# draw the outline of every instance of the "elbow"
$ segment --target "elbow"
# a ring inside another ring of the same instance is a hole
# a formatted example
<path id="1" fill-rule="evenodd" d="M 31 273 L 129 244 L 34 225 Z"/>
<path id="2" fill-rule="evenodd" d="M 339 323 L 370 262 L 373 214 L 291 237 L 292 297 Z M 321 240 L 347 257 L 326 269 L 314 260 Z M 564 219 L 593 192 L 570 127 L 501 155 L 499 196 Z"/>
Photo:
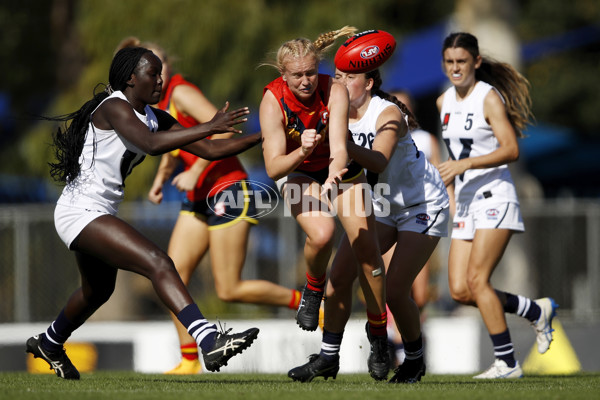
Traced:
<path id="1" fill-rule="evenodd" d="M 387 164 L 382 165 L 376 164 L 378 165 L 374 165 L 373 168 L 368 168 L 368 170 L 374 173 L 380 174 L 384 172 L 386 168 Z"/>
<path id="2" fill-rule="evenodd" d="M 388 159 L 380 159 L 376 160 L 372 160 L 374 161 L 368 164 L 370 165 L 363 165 L 363 167 L 370 171 L 374 173 L 380 174 L 384 172 L 387 167 L 388 163 Z"/>
<path id="3" fill-rule="evenodd" d="M 277 169 L 274 165 L 269 165 L 272 163 L 266 162 L 265 163 L 265 170 L 267 174 L 272 180 L 276 181 L 286 176 L 286 172 Z"/>
<path id="4" fill-rule="evenodd" d="M 147 154 L 151 156 L 159 156 L 166 153 L 164 152 L 166 151 L 152 150 L 154 151 L 149 151 Z"/>
<path id="5" fill-rule="evenodd" d="M 171 148 L 169 148 L 164 144 L 157 140 L 148 140 L 140 146 L 136 144 L 143 152 L 149 155 L 154 156 L 161 155 L 171 150 Z"/>
<path id="6" fill-rule="evenodd" d="M 275 171 L 266 170 L 268 176 L 272 179 L 272 180 L 277 181 L 285 176 L 285 174 L 273 172 Z"/>
<path id="7" fill-rule="evenodd" d="M 513 148 L 509 155 L 509 162 L 515 162 L 519 160 L 520 154 L 518 147 L 514 149 Z"/>
<path id="8" fill-rule="evenodd" d="M 164 154 L 167 151 L 164 149 L 160 148 L 156 146 L 150 146 L 146 149 L 143 150 L 149 155 L 152 156 L 156 156 Z"/>

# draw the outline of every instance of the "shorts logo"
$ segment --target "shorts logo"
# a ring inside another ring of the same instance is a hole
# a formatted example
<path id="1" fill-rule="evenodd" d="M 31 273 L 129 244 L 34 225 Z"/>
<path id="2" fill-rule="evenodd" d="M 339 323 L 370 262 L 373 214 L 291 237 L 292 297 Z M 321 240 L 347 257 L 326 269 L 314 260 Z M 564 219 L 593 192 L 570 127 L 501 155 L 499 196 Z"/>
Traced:
<path id="1" fill-rule="evenodd" d="M 493 209 L 490 209 L 486 210 L 486 214 L 488 219 L 497 219 L 499 214 L 500 214 L 499 210 L 491 208 Z"/>
<path id="2" fill-rule="evenodd" d="M 430 219 L 430 217 L 428 214 L 422 213 L 417 215 L 416 216 L 416 221 L 415 221 L 417 224 L 426 225 Z"/>
<path id="3" fill-rule="evenodd" d="M 246 190 L 244 191 L 239 181 L 230 181 L 224 182 L 212 188 L 207 197 L 207 203 L 209 208 L 213 211 L 215 215 L 233 220 L 239 217 L 239 211 L 245 209 L 250 201 L 254 199 L 255 212 L 246 214 L 245 218 L 260 218 L 274 211 L 279 203 L 279 196 L 277 191 L 267 184 L 259 181 L 245 180 L 246 186 Z M 208 201 L 213 197 L 215 201 Z M 237 211 L 233 214 L 229 214 L 235 211 Z"/>
<path id="4" fill-rule="evenodd" d="M 462 222 L 453 223 L 453 228 L 456 229 L 464 229 L 465 227 L 465 222 L 461 221 Z"/>

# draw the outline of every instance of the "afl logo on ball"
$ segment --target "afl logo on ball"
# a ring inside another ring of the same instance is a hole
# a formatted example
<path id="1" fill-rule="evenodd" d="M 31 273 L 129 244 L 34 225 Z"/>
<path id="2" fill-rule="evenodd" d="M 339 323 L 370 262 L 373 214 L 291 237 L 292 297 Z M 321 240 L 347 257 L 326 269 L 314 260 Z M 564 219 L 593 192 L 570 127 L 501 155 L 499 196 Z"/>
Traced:
<path id="1" fill-rule="evenodd" d="M 379 52 L 379 47 L 375 45 L 372 45 L 367 47 L 360 52 L 360 57 L 364 59 L 369 59 L 375 57 Z"/>

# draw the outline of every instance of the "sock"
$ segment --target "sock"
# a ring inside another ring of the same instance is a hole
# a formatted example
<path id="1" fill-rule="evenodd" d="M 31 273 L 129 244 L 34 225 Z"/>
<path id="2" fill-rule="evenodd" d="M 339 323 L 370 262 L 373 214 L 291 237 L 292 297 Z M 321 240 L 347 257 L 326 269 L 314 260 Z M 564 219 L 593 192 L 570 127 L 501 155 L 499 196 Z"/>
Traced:
<path id="1" fill-rule="evenodd" d="M 323 276 L 317 278 L 313 277 L 307 272 L 306 274 L 307 282 L 307 287 L 311 290 L 319 292 L 323 292 L 324 290 L 326 278 L 326 273 L 322 275 Z"/>
<path id="2" fill-rule="evenodd" d="M 288 308 L 295 310 L 297 310 L 298 309 L 301 298 L 301 292 L 297 290 L 293 289 L 291 291 L 292 293 L 290 302 L 288 304 Z"/>
<path id="3" fill-rule="evenodd" d="M 68 320 L 65 315 L 63 308 L 54 322 L 49 326 L 46 332 L 42 335 L 40 344 L 42 348 L 49 352 L 56 352 L 62 350 L 64 344 L 70 336 L 81 324 L 76 324 Z"/>
<path id="4" fill-rule="evenodd" d="M 341 343 L 343 338 L 343 332 L 339 333 L 335 333 L 324 330 L 323 335 L 320 353 L 320 356 L 327 359 L 331 359 L 338 355 L 340 350 Z"/>
<path id="5" fill-rule="evenodd" d="M 387 310 L 380 314 L 373 314 L 367 311 L 367 315 L 369 327 L 369 331 L 372 336 L 387 336 Z"/>
<path id="6" fill-rule="evenodd" d="M 534 301 L 530 299 L 520 295 L 516 295 L 504 292 L 507 300 L 504 306 L 504 311 L 510 313 L 516 314 L 527 319 L 531 322 L 536 322 L 539 318 L 541 314 L 541 309 Z"/>
<path id="7" fill-rule="evenodd" d="M 200 311 L 198 307 L 195 303 L 191 303 L 183 309 L 177 314 L 177 318 L 187 330 L 190 335 L 194 338 L 196 342 L 203 350 L 207 351 L 213 348 L 215 344 L 217 331 L 215 325 L 207 321 Z"/>
<path id="8" fill-rule="evenodd" d="M 191 361 L 198 360 L 199 358 L 198 345 L 195 342 L 186 344 L 180 346 L 182 357 L 182 359 L 185 359 Z"/>
<path id="9" fill-rule="evenodd" d="M 508 366 L 512 368 L 516 366 L 516 361 L 514 358 L 514 349 L 508 329 L 500 334 L 491 335 L 490 333 L 490 337 L 493 343 L 494 348 L 494 352 L 495 358 L 505 361 Z"/>
<path id="10" fill-rule="evenodd" d="M 423 357 L 424 352 L 423 351 L 423 346 L 422 335 L 420 335 L 418 339 L 412 342 L 408 342 L 403 339 L 405 357 L 406 361 L 415 360 Z"/>

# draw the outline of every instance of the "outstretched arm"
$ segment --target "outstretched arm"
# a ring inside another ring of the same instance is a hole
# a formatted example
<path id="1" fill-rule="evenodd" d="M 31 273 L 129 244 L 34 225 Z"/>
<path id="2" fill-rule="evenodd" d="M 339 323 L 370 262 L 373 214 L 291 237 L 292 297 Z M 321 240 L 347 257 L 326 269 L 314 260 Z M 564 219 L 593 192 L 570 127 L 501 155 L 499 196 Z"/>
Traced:
<path id="1" fill-rule="evenodd" d="M 240 137 L 225 139 L 199 140 L 191 144 L 181 147 L 183 149 L 204 159 L 213 161 L 236 155 L 258 144 L 261 140 L 261 131 L 253 134 L 247 135 Z"/>
<path id="2" fill-rule="evenodd" d="M 113 98 L 108 100 L 100 106 L 93 116 L 93 124 L 100 129 L 113 129 L 121 136 L 146 153 L 152 155 L 162 154 L 175 149 L 180 148 L 211 135 L 228 132 L 241 133 L 241 131 L 233 127 L 237 124 L 248 121 L 245 117 L 249 112 L 247 107 L 227 112 L 229 106 L 228 102 L 210 121 L 189 128 L 185 128 L 166 112 L 161 110 L 155 110 L 159 125 L 158 133 L 149 131 L 147 126 L 137 118 L 131 105 L 122 99 Z M 161 133 L 168 130 L 169 134 Z"/>

